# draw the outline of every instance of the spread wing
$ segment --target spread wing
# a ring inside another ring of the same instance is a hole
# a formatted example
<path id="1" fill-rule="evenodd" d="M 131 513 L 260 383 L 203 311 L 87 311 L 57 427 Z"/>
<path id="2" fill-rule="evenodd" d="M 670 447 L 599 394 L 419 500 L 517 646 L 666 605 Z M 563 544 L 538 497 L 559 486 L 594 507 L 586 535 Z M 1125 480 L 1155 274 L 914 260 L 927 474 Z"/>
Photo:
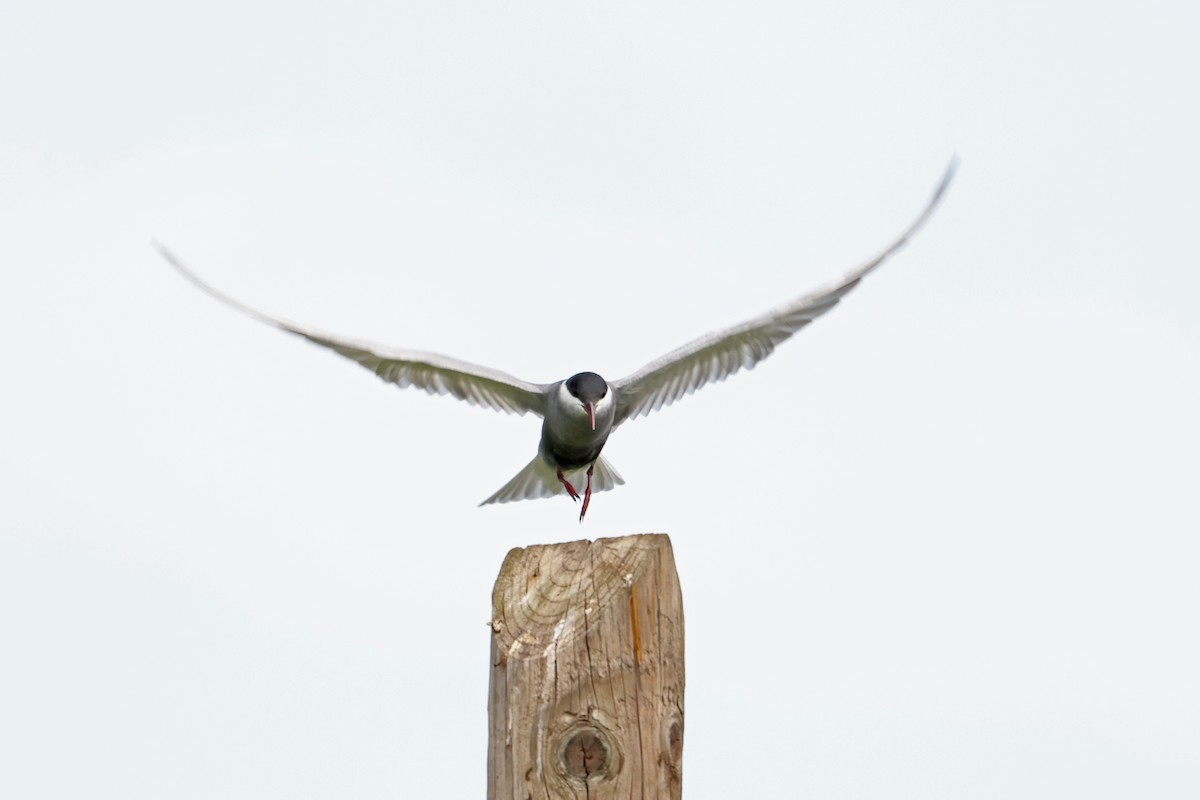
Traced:
<path id="1" fill-rule="evenodd" d="M 345 339 L 311 327 L 268 315 L 239 302 L 202 281 L 162 244 L 153 242 L 160 254 L 186 278 L 213 297 L 256 319 L 325 347 L 370 369 L 385 381 L 404 387 L 413 386 L 432 394 L 446 394 L 469 403 L 509 413 L 524 414 L 530 411 L 540 416 L 544 414 L 544 396 L 551 386 L 522 381 L 501 371 L 479 366 L 438 354 L 389 348 L 371 343 Z"/>
<path id="2" fill-rule="evenodd" d="M 773 352 L 776 347 L 818 317 L 830 310 L 868 274 L 906 244 L 912 235 L 921 228 L 935 210 L 957 167 L 956 159 L 951 162 L 926 207 L 910 226 L 883 250 L 864 264 L 835 281 L 744 323 L 699 338 L 648 364 L 627 377 L 611 384 L 616 391 L 617 407 L 614 425 L 659 409 L 709 383 L 723 380 L 744 368 L 750 369 Z"/>

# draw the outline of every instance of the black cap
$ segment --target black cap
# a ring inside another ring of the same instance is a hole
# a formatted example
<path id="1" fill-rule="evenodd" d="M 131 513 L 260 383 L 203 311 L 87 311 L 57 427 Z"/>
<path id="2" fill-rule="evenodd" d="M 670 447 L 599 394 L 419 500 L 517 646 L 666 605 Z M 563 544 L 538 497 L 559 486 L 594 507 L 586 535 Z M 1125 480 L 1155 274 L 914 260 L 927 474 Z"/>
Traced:
<path id="1" fill-rule="evenodd" d="M 606 395 L 608 387 L 607 382 L 598 374 L 591 372 L 582 372 L 571 377 L 565 381 L 568 391 L 575 397 L 582 401 L 597 402 Z"/>

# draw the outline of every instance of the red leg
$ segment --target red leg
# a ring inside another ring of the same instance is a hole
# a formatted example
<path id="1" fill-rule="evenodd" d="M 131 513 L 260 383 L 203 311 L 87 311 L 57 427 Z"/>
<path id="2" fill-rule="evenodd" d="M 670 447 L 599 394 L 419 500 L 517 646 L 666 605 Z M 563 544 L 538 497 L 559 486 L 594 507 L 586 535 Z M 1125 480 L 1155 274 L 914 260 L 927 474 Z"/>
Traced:
<path id="1" fill-rule="evenodd" d="M 594 466 L 594 462 L 587 470 L 587 483 L 580 515 L 580 523 L 583 519 L 589 505 L 592 492 L 592 478 Z"/>
<path id="2" fill-rule="evenodd" d="M 557 470 L 557 478 L 564 486 L 571 499 L 577 501 L 579 498 L 579 494 L 572 485 L 564 476 L 562 470 Z M 590 492 L 590 471 L 589 473 L 589 494 Z"/>

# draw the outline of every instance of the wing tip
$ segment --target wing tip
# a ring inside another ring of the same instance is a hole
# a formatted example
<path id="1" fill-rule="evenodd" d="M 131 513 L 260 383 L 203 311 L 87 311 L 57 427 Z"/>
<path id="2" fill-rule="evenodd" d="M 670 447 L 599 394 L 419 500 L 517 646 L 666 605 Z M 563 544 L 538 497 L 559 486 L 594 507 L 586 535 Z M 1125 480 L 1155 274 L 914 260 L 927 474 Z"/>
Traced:
<path id="1" fill-rule="evenodd" d="M 939 182 L 935 188 L 930 203 L 930 207 L 938 204 L 955 176 L 961 162 L 961 160 L 957 153 L 953 153 L 950 159 Z"/>

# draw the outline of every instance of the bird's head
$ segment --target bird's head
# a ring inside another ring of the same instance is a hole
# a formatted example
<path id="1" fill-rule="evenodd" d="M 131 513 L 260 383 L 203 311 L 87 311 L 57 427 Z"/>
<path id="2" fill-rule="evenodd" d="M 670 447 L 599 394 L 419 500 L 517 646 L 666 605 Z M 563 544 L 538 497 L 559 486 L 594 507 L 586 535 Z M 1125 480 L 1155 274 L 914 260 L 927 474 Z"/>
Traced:
<path id="1" fill-rule="evenodd" d="M 602 377 L 595 373 L 589 372 L 583 372 L 575 375 L 565 381 L 565 386 L 570 395 L 581 404 L 588 414 L 592 430 L 596 429 L 596 407 L 608 392 L 608 384 Z"/>

